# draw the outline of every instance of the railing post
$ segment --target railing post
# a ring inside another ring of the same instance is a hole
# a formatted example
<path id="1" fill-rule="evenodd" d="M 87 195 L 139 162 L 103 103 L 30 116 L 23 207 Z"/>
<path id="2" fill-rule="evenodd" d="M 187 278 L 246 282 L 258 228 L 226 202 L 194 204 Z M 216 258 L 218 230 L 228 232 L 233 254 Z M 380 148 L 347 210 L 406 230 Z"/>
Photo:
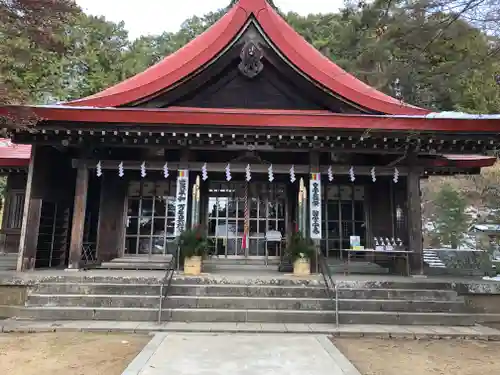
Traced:
<path id="1" fill-rule="evenodd" d="M 163 286 L 164 282 L 162 280 L 162 284 L 160 286 L 160 299 L 159 303 L 158 320 L 158 324 L 161 324 L 162 311 L 163 299 Z M 167 275 L 164 276 L 167 277 Z"/>
<path id="2" fill-rule="evenodd" d="M 339 306 L 338 289 L 339 289 L 337 284 L 336 283 L 334 288 L 335 294 L 335 312 L 336 326 L 338 329 L 339 325 Z"/>

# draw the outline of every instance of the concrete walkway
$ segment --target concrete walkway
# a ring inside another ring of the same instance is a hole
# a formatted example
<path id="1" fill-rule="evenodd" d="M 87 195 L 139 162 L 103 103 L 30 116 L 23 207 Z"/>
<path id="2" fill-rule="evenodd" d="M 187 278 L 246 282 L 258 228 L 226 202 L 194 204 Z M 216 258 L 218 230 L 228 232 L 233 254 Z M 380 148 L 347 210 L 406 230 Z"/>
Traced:
<path id="1" fill-rule="evenodd" d="M 360 374 L 354 367 L 335 347 L 326 336 L 308 335 L 280 335 L 220 334 L 193 334 L 170 333 L 166 334 L 157 334 L 153 339 L 128 367 L 122 375 L 158 375 L 162 374 L 191 375 L 197 374 L 204 375 L 253 375 L 257 374 L 292 375 L 356 375 Z"/>

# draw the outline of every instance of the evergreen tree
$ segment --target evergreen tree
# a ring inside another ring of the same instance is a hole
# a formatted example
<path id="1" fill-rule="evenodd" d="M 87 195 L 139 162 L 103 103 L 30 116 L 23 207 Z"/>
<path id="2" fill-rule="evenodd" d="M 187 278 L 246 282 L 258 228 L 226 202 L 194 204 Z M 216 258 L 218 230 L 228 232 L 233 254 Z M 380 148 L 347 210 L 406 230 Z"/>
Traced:
<path id="1" fill-rule="evenodd" d="M 462 194 L 450 184 L 444 184 L 438 192 L 434 202 L 434 210 L 432 220 L 434 227 L 432 235 L 436 238 L 431 242 L 435 244 L 437 239 L 441 245 L 448 246 L 455 249 L 462 245 L 470 224 L 470 216 L 466 213 L 467 203 Z"/>

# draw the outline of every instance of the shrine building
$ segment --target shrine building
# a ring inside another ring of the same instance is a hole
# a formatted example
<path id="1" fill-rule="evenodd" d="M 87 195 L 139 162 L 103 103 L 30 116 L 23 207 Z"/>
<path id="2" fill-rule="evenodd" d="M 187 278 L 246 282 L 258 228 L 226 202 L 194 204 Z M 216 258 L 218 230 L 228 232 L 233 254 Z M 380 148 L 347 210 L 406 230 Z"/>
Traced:
<path id="1" fill-rule="evenodd" d="M 322 55 L 287 24 L 265 0 L 240 0 L 212 27 L 178 51 L 139 74 L 90 97 L 55 105 L 0 107 L 0 115 L 11 116 L 22 109 L 36 116 L 36 124 L 30 127 L 12 125 L 8 130 L 13 143 L 24 149 L 24 157 L 15 157 L 16 146 L 9 149 L 18 166 L 0 156 L 0 167 L 8 176 L 6 209 L 3 218 L 4 252 L 18 253 L 17 269 L 83 267 L 88 263 L 108 261 L 123 256 L 173 253 L 176 247 L 175 236 L 185 228 L 202 224 L 213 243 L 212 253 L 219 259 L 258 262 L 277 269 L 288 239 L 296 229 L 312 239 L 330 261 L 341 261 L 352 255 L 355 260 L 369 258 L 399 272 L 390 255 L 398 250 L 410 256 L 410 273 L 421 273 L 423 264 L 420 181 L 430 175 L 476 174 L 497 160 L 489 155 L 500 139 L 500 117 L 436 113 L 404 103 L 365 84 Z M 249 247 L 241 246 L 244 235 L 249 237 Z"/>

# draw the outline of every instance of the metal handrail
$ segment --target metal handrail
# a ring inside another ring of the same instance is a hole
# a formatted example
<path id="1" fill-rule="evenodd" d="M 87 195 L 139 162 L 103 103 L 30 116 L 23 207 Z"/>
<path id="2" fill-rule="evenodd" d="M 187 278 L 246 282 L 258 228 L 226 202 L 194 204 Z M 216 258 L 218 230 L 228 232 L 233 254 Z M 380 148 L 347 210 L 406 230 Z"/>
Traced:
<path id="1" fill-rule="evenodd" d="M 339 310 L 338 285 L 334 281 L 330 270 L 327 263 L 326 259 L 319 248 L 316 249 L 318 262 L 320 267 L 319 268 L 322 274 L 325 283 L 325 287 L 329 298 L 335 303 L 335 323 L 338 328 L 339 324 Z M 332 296 L 332 289 L 334 294 Z"/>
<path id="2" fill-rule="evenodd" d="M 176 256 L 172 254 L 172 258 L 168 264 L 166 270 L 165 275 L 160 286 L 160 296 L 158 314 L 158 324 L 161 324 L 161 321 L 163 309 L 163 303 L 167 296 L 170 288 L 173 276 L 175 272 L 176 266 Z"/>

